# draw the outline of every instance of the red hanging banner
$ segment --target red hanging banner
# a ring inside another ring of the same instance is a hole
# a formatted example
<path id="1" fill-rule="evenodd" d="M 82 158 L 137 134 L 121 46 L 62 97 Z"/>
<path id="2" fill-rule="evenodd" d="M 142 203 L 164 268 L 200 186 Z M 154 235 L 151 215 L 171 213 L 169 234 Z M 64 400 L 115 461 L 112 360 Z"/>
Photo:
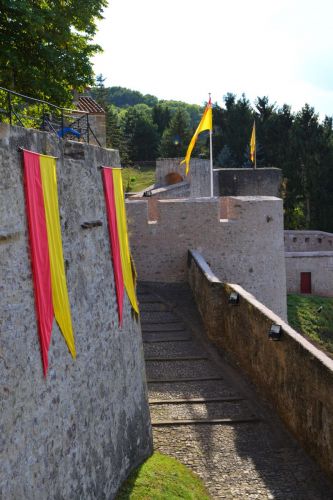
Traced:
<path id="1" fill-rule="evenodd" d="M 26 200 L 27 215 L 30 241 L 33 277 L 35 292 L 35 300 L 38 326 L 44 375 L 46 376 L 48 365 L 48 351 L 51 337 L 53 320 L 54 314 L 53 310 L 51 280 L 50 265 L 45 212 L 40 167 L 40 162 L 39 155 L 27 151 L 23 151 L 24 165 L 24 177 Z"/>
<path id="2" fill-rule="evenodd" d="M 118 233 L 116 212 L 113 177 L 111 168 L 102 168 L 103 182 L 107 214 L 111 249 L 113 263 L 114 275 L 118 307 L 119 324 L 122 325 L 124 293 L 124 284 L 121 260 L 119 238 Z"/>

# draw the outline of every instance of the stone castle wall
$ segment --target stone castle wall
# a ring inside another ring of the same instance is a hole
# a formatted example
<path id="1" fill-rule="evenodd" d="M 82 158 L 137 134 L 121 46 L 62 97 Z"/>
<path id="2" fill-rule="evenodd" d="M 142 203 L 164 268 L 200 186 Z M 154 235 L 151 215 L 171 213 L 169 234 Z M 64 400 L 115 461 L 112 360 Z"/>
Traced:
<path id="1" fill-rule="evenodd" d="M 214 168 L 213 175 L 213 187 L 215 196 L 280 196 L 280 190 L 282 175 L 281 170 L 277 168 Z M 190 184 L 190 192 L 189 196 L 196 198 L 210 196 L 210 161 L 205 159 L 192 158 L 190 164 L 190 170 L 187 176 L 185 174 L 185 164 L 180 165 L 182 158 L 168 158 L 156 160 L 156 182 L 157 186 L 161 186 L 165 185 L 165 179 L 166 175 L 172 172 L 177 172 Z M 175 198 L 180 196 L 175 193 Z"/>
<path id="2" fill-rule="evenodd" d="M 302 445 L 333 479 L 333 360 L 293 329 L 279 317 L 239 286 L 220 282 L 204 260 L 196 251 L 189 255 L 188 263 L 189 271 L 189 282 L 204 324 L 207 336 L 215 345 L 232 358 L 235 364 L 243 370 L 273 407 L 282 420 Z M 272 323 L 281 325 L 282 335 L 280 341 L 271 341 L 268 336 Z M 227 303 L 231 292 L 239 293 L 239 304 L 235 306 Z M 289 464 L 296 469 L 298 465 Z"/>
<path id="3" fill-rule="evenodd" d="M 315 252 L 286 252 L 285 256 L 286 260 L 286 267 L 287 289 L 287 293 L 301 293 L 301 273 L 311 273 L 311 293 L 314 295 L 332 297 L 333 295 L 333 251 L 327 251 Z"/>
<path id="4" fill-rule="evenodd" d="M 287 288 L 287 293 L 301 293 L 301 273 L 311 273 L 311 293 L 315 295 L 333 297 L 333 234 L 321 231 L 309 230 L 284 230 L 286 266 Z"/>
<path id="5" fill-rule="evenodd" d="M 182 282 L 187 280 L 187 250 L 194 249 L 200 251 L 221 280 L 239 284 L 279 315 L 286 318 L 286 287 L 283 230 L 283 215 L 282 200 L 274 197 L 232 197 L 228 198 L 195 198 L 168 200 L 155 200 L 151 198 L 139 200 L 127 201 L 127 209 L 131 246 L 139 277 L 142 281 L 155 281 Z"/>
<path id="6" fill-rule="evenodd" d="M 311 230 L 285 230 L 284 232 L 285 248 L 286 252 L 310 252 L 333 251 L 333 234 L 327 232 Z"/>
<path id="7" fill-rule="evenodd" d="M 101 113 L 99 114 L 89 114 L 89 121 L 91 128 L 99 142 L 102 147 L 106 147 L 106 118 L 105 114 Z M 94 145 L 98 145 L 92 133 L 90 131 L 89 143 Z"/>
<path id="8" fill-rule="evenodd" d="M 129 300 L 125 297 L 123 328 L 118 327 L 117 306 L 101 175 L 98 165 L 120 165 L 118 152 L 80 143 L 60 141 L 55 135 L 0 124 L 0 318 L 0 499 L 114 498 L 116 491 L 131 469 L 143 461 L 152 451 L 152 443 L 140 325 L 132 316 Z M 18 152 L 18 147 L 57 156 L 58 190 L 64 255 L 77 354 L 75 361 L 71 358 L 57 325 L 54 323 L 49 355 L 49 370 L 47 378 L 43 376 L 36 320 L 24 198 L 22 168 L 22 153 Z M 87 230 L 81 226 L 86 222 L 91 223 Z"/>
<path id="9" fill-rule="evenodd" d="M 215 170 L 214 175 L 217 179 L 219 196 L 246 196 L 251 195 L 280 196 L 280 190 L 282 175 L 281 169 L 276 168 L 220 168 Z"/>
<path id="10" fill-rule="evenodd" d="M 190 190 L 189 196 L 194 198 L 210 196 L 210 164 L 209 160 L 204 160 L 196 158 L 191 159 L 190 170 L 187 177 L 185 173 L 185 164 L 179 165 L 184 158 L 167 158 L 165 159 L 158 159 L 156 162 L 156 171 L 155 176 L 156 182 L 156 186 L 161 186 L 165 185 L 165 179 L 166 175 L 172 172 L 177 172 L 182 176 L 183 180 L 188 182 Z M 218 186 L 216 177 L 214 188 L 215 193 L 218 187 Z M 179 197 L 183 194 L 177 190 L 178 194 L 174 197 Z"/>

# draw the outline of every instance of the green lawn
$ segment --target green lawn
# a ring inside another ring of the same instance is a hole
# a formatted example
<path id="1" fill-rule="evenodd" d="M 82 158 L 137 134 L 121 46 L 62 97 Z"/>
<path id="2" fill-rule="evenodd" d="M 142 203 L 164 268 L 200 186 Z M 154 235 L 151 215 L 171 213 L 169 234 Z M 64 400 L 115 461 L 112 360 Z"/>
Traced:
<path id="1" fill-rule="evenodd" d="M 116 500 L 174 500 L 178 499 L 191 500 L 209 500 L 209 496 L 200 478 L 194 474 L 186 467 L 175 459 L 156 452 L 140 466 L 134 470 L 117 495 Z"/>
<path id="2" fill-rule="evenodd" d="M 332 358 L 333 354 L 333 298 L 293 294 L 288 294 L 288 320 L 290 325 L 296 330 L 303 334 L 326 351 Z"/>
<path id="3" fill-rule="evenodd" d="M 122 171 L 124 191 L 129 192 L 137 192 L 141 191 L 151 185 L 155 183 L 155 168 L 142 167 L 140 168 L 124 168 Z"/>

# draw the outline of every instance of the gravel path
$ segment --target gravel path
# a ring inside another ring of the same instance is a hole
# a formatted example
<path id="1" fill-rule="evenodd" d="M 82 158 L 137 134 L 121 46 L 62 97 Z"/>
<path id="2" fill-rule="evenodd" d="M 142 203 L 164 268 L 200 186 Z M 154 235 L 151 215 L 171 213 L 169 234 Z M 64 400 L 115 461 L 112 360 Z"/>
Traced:
<path id="1" fill-rule="evenodd" d="M 140 285 L 138 295 L 142 312 L 141 316 L 150 404 L 155 449 L 175 457 L 202 477 L 213 499 L 268 499 L 333 500 L 333 489 L 317 466 L 303 451 L 283 427 L 277 418 L 265 404 L 259 400 L 252 386 L 210 346 L 200 338 L 201 322 L 192 300 L 190 291 L 185 285 Z"/>

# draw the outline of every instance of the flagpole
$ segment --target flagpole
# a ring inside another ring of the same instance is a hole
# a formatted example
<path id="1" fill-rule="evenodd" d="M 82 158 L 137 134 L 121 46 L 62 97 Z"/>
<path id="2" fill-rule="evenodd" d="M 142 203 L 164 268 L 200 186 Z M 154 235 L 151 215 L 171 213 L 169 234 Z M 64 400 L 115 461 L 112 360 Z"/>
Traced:
<path id="1" fill-rule="evenodd" d="M 214 196 L 213 189 L 213 163 L 212 144 L 212 130 L 209 131 L 210 141 L 210 197 L 212 197 Z M 209 102 L 211 102 L 211 93 L 209 93 Z"/>
<path id="2" fill-rule="evenodd" d="M 254 119 L 254 123 L 255 139 L 255 146 L 254 150 L 255 148 L 254 152 L 255 156 L 255 162 L 254 167 L 256 170 L 256 160 L 257 162 L 256 157 L 256 132 L 255 121 Z"/>

